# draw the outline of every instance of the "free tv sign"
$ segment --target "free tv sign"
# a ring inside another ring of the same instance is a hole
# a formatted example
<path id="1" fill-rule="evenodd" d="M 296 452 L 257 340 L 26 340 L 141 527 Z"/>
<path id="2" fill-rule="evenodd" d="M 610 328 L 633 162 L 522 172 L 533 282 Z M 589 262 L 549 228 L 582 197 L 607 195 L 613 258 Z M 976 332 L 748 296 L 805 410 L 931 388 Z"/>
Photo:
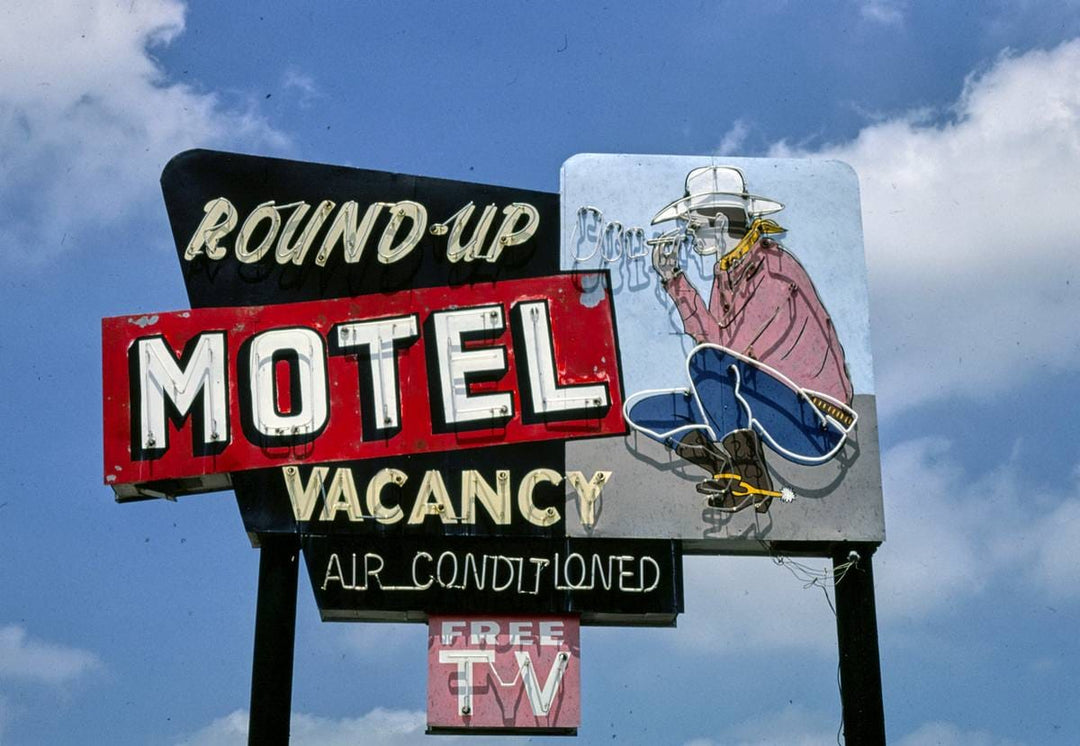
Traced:
<path id="1" fill-rule="evenodd" d="M 580 723 L 580 634 L 576 618 L 547 616 L 531 617 L 504 616 L 470 617 L 433 616 L 429 621 L 428 668 L 428 729 L 436 733 L 527 730 L 532 733 L 574 734 Z"/>

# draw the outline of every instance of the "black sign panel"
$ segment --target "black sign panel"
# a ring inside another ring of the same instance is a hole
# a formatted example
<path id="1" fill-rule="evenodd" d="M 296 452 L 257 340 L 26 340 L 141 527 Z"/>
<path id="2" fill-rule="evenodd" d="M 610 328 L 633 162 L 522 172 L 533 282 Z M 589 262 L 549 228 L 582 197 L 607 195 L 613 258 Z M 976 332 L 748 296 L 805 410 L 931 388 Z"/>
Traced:
<path id="1" fill-rule="evenodd" d="M 557 194 L 416 176 L 204 150 L 189 150 L 174 157 L 163 171 L 161 183 L 188 295 L 193 308 L 262 305 L 550 275 L 558 271 L 559 217 Z"/>
<path id="2" fill-rule="evenodd" d="M 582 624 L 621 624 L 669 626 L 684 608 L 679 543 L 659 540 L 571 539 L 504 539 L 456 537 L 402 538 L 304 535 L 302 541 L 311 581 L 324 620 L 398 621 L 425 621 L 428 613 L 455 614 L 507 613 L 550 614 L 582 614 Z"/>
<path id="3" fill-rule="evenodd" d="M 272 533 L 356 534 L 366 536 L 522 536 L 559 538 L 565 536 L 565 451 L 561 440 L 499 446 L 471 451 L 466 461 L 456 452 L 431 453 L 315 466 L 305 465 L 236 473 L 232 478 L 245 527 L 249 534 Z M 550 476 L 543 480 L 529 479 L 540 468 Z"/>

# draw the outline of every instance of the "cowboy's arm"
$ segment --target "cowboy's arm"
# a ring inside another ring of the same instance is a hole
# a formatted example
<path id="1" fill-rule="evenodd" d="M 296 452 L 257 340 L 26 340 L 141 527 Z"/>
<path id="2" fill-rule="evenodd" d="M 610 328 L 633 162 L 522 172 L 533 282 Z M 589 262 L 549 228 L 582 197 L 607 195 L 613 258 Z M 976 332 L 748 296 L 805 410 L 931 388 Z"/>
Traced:
<path id="1" fill-rule="evenodd" d="M 675 305 L 682 319 L 685 333 L 692 337 L 698 344 L 715 341 L 719 327 L 697 290 L 686 277 L 685 273 L 678 271 L 669 278 L 662 281 L 663 286 Z"/>

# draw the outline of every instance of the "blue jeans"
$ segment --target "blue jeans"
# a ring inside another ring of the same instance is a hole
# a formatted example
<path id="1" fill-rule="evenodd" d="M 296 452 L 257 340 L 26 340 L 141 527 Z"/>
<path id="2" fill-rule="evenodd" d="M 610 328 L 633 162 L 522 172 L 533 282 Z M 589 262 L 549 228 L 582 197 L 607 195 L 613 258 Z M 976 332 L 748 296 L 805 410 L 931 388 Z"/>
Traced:
<path id="1" fill-rule="evenodd" d="M 796 463 L 811 464 L 823 463 L 836 454 L 855 425 L 856 414 L 845 405 L 799 387 L 777 371 L 717 345 L 703 344 L 691 351 L 686 361 L 690 388 L 639 392 L 627 399 L 624 408 L 624 416 L 631 428 L 672 447 L 689 430 L 703 430 L 715 443 L 736 429 L 753 429 L 780 455 Z"/>

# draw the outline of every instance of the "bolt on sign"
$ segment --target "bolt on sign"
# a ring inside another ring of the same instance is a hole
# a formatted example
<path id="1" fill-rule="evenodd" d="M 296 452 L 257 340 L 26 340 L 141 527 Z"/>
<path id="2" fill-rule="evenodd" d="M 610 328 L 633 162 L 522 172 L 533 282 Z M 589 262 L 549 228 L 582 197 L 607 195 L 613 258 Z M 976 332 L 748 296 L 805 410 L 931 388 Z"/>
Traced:
<path id="1" fill-rule="evenodd" d="M 428 620 L 428 733 L 438 733 L 527 731 L 539 734 L 575 735 L 580 722 L 580 633 L 576 617 L 540 616 L 433 616 Z"/>
<path id="2" fill-rule="evenodd" d="M 677 538 L 688 552 L 764 552 L 779 546 L 816 554 L 830 541 L 883 541 L 884 523 L 869 335 L 868 299 L 857 181 L 854 171 L 841 162 L 672 156 L 577 155 L 562 168 L 562 270 L 586 273 L 606 272 L 619 336 L 624 418 L 628 432 L 567 444 L 568 470 L 601 463 L 613 476 L 597 502 L 571 504 L 582 512 L 568 518 L 568 533 L 583 536 Z"/>

